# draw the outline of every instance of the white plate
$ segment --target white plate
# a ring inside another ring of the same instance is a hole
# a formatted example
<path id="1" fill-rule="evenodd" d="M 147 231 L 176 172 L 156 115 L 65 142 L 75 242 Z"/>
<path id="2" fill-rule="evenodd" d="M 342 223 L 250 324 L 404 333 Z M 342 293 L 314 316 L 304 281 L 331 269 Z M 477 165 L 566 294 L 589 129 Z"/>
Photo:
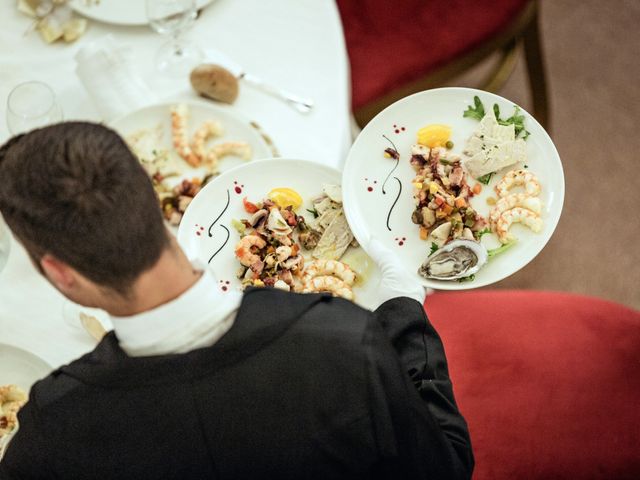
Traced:
<path id="1" fill-rule="evenodd" d="M 0 386 L 12 384 L 16 385 L 28 393 L 32 385 L 37 381 L 47 376 L 54 369 L 39 357 L 29 352 L 13 346 L 0 343 Z M 14 434 L 16 433 L 19 427 L 17 427 L 9 434 L 0 439 L 0 461 L 2 458 L 6 448 Z"/>
<path id="2" fill-rule="evenodd" d="M 111 126 L 125 138 L 142 129 L 152 129 L 160 124 L 162 135 L 159 146 L 172 150 L 170 108 L 180 102 L 189 106 L 188 133 L 189 139 L 202 123 L 208 120 L 217 120 L 221 122 L 224 129 L 224 135 L 211 140 L 210 145 L 230 141 L 243 141 L 249 143 L 252 148 L 252 160 L 273 157 L 272 149 L 265 140 L 261 132 L 250 121 L 231 109 L 213 105 L 208 102 L 194 100 L 178 102 L 157 104 L 134 111 L 112 122 Z M 206 172 L 201 168 L 193 168 L 178 158 L 181 176 L 167 179 L 176 183 L 182 178 L 203 177 Z M 226 157 L 220 161 L 219 168 L 223 171 L 246 162 L 240 158 Z"/>
<path id="3" fill-rule="evenodd" d="M 242 198 L 247 197 L 252 202 L 262 201 L 273 188 L 284 187 L 292 188 L 303 197 L 304 203 L 297 211 L 298 215 L 310 216 L 306 209 L 311 207 L 311 200 L 322 193 L 322 184 L 340 184 L 340 173 L 332 168 L 309 161 L 284 159 L 271 159 L 237 167 L 218 176 L 205 186 L 188 207 L 179 228 L 178 241 L 189 257 L 198 259 L 211 265 L 222 287 L 240 289 L 240 281 L 235 277 L 240 265 L 235 257 L 234 248 L 240 237 L 230 221 L 249 217 L 243 207 Z M 349 248 L 341 260 L 351 264 L 357 271 L 363 264 L 366 278 L 362 284 L 354 286 L 355 302 L 366 308 L 375 308 L 378 304 L 377 290 L 380 279 L 379 270 L 360 248 Z M 358 267 L 354 265 L 354 257 Z"/>
<path id="4" fill-rule="evenodd" d="M 415 173 L 409 163 L 411 145 L 415 143 L 418 129 L 432 123 L 452 125 L 453 153 L 461 153 L 466 141 L 479 124 L 477 120 L 462 117 L 468 105 L 473 105 L 473 95 L 479 96 L 487 110 L 496 102 L 499 106 L 502 117 L 511 116 L 515 106 L 512 102 L 491 93 L 467 88 L 441 88 L 418 93 L 405 98 L 386 108 L 367 124 L 354 143 L 347 158 L 343 174 L 343 188 L 345 211 L 353 233 L 361 244 L 366 246 L 369 236 L 373 235 L 397 252 L 408 273 L 425 286 L 445 290 L 459 290 L 480 287 L 499 281 L 521 269 L 539 253 L 550 238 L 559 220 L 564 198 L 564 179 L 562 165 L 557 151 L 549 136 L 536 120 L 524 110 L 525 125 L 530 134 L 527 140 L 528 170 L 538 175 L 542 188 L 540 196 L 543 203 L 543 230 L 537 234 L 519 225 L 514 225 L 511 230 L 519 240 L 511 249 L 492 258 L 475 276 L 475 280 L 466 282 L 427 280 L 417 274 L 418 267 L 429 255 L 431 242 L 420 240 L 418 227 L 410 219 L 414 209 L 412 179 Z M 495 174 L 489 186 L 483 186 L 483 191 L 471 201 L 473 208 L 486 217 L 490 209 L 485 198 L 495 195 L 493 188 L 505 172 Z M 384 135 L 394 142 L 400 154 L 400 162 L 394 171 L 395 161 L 383 157 L 384 149 L 391 146 Z M 495 234 L 482 236 L 483 243 L 490 249 L 498 245 Z M 473 179 L 469 179 L 470 186 L 476 183 Z"/>
<path id="5" fill-rule="evenodd" d="M 53 369 L 50 365 L 39 357 L 29 352 L 13 346 L 5 344 L 0 344 L 0 386 L 10 384 L 15 384 L 27 392 L 35 382 L 47 376 Z"/>
<path id="6" fill-rule="evenodd" d="M 101 0 L 95 5 L 83 0 L 71 0 L 70 3 L 71 8 L 78 13 L 88 18 L 101 22 L 119 25 L 132 26 L 144 25 L 149 24 L 146 13 L 146 4 L 145 0 Z M 214 0 L 197 0 L 197 9 L 201 9 L 211 3 Z"/>

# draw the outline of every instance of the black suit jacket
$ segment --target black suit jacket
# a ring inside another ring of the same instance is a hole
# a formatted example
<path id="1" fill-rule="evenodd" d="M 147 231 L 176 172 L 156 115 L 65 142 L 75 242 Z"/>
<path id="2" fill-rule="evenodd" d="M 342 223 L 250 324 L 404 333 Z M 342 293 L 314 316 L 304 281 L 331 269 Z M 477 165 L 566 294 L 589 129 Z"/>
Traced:
<path id="1" fill-rule="evenodd" d="M 33 386 L 29 403 L 19 413 L 20 428 L 0 465 L 0 479 L 54 478 L 69 479 L 219 479 L 447 478 L 469 478 L 474 464 L 466 424 L 455 403 L 442 344 L 419 303 L 404 297 L 388 301 L 373 313 L 344 300 L 325 295 L 298 295 L 271 289 L 252 289 L 246 293 L 232 329 L 213 346 L 182 354 L 131 358 L 123 352 L 114 333 L 108 334 L 92 352 L 58 370 Z"/>

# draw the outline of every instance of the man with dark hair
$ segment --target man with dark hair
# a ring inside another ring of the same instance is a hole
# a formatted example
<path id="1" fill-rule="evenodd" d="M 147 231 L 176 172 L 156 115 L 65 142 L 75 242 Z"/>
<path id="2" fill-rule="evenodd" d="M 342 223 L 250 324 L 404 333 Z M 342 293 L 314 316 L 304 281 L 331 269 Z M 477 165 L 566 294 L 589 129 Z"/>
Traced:
<path id="1" fill-rule="evenodd" d="M 102 308 L 111 314 L 114 328 L 91 353 L 57 370 L 31 388 L 29 401 L 19 413 L 20 427 L 0 464 L 0 479 L 47 478 L 191 479 L 214 478 L 469 478 L 474 465 L 466 423 L 456 407 L 442 343 L 422 310 L 423 289 L 409 281 L 390 251 L 373 239 L 367 248 L 382 270 L 381 304 L 374 313 L 327 294 L 297 294 L 268 289 L 251 289 L 243 293 L 221 294 L 211 270 L 189 261 L 165 227 L 152 186 L 142 167 L 117 134 L 101 125 L 77 122 L 49 126 L 12 139 L 0 149 L 0 212 L 41 273 L 68 298 L 86 306 Z"/>

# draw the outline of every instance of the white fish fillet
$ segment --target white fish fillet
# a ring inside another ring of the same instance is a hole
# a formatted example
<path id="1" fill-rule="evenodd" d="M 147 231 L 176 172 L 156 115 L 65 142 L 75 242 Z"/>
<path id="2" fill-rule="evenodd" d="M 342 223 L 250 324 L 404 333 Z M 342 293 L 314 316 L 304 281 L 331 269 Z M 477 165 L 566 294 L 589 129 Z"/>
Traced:
<path id="1" fill-rule="evenodd" d="M 476 178 L 526 160 L 526 144 L 524 140 L 515 138 L 515 125 L 499 125 L 491 109 L 481 121 L 479 126 L 467 142 L 464 151 L 466 158 L 464 163 L 471 176 Z"/>
<path id="2" fill-rule="evenodd" d="M 312 254 L 313 257 L 317 259 L 338 260 L 346 250 L 354 238 L 350 229 L 343 211 L 340 209 L 335 217 L 324 232 Z"/>

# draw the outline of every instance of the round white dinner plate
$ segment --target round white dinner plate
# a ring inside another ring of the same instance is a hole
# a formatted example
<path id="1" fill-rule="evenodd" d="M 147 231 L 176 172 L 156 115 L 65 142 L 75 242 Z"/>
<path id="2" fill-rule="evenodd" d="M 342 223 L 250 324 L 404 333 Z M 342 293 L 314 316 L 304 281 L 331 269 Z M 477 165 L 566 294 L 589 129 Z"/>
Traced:
<path id="1" fill-rule="evenodd" d="M 28 392 L 32 385 L 37 381 L 48 375 L 54 369 L 49 364 L 39 357 L 32 353 L 14 346 L 0 343 L 0 386 L 14 384 Z"/>
<path id="2" fill-rule="evenodd" d="M 417 142 L 416 135 L 420 128 L 430 124 L 444 124 L 452 127 L 453 153 L 461 154 L 467 140 L 478 127 L 478 120 L 463 117 L 463 113 L 474 101 L 475 94 L 482 100 L 486 111 L 498 103 L 502 119 L 509 117 L 514 113 L 514 103 L 497 95 L 469 88 L 441 88 L 421 92 L 405 98 L 386 108 L 365 126 L 350 150 L 343 173 L 343 195 L 346 215 L 355 237 L 365 249 L 370 236 L 374 236 L 396 252 L 407 272 L 424 285 L 435 289 L 456 290 L 475 288 L 498 282 L 522 268 L 538 254 L 549 240 L 560 218 L 564 196 L 564 177 L 560 157 L 549 135 L 528 112 L 520 110 L 525 117 L 525 127 L 531 133 L 526 140 L 527 158 L 526 167 L 538 177 L 542 190 L 539 196 L 543 204 L 542 219 L 544 223 L 542 231 L 537 234 L 518 224 L 512 226 L 511 231 L 518 240 L 510 249 L 491 258 L 472 280 L 462 282 L 456 281 L 427 280 L 417 274 L 417 270 L 430 253 L 431 240 L 420 240 L 418 226 L 412 223 L 411 216 L 414 209 L 412 180 L 415 173 L 409 162 L 411 157 L 410 147 Z M 486 218 L 491 207 L 487 202 L 488 197 L 496 197 L 493 187 L 511 167 L 507 167 L 504 171 L 498 172 L 483 190 L 471 200 L 472 207 Z M 400 156 L 399 162 L 383 156 L 384 150 L 392 146 L 390 140 L 396 146 Z M 496 234 L 482 236 L 482 243 L 490 249 L 499 246 Z M 468 175 L 468 183 L 472 186 L 477 182 Z"/>
<path id="3" fill-rule="evenodd" d="M 302 196 L 304 204 L 295 212 L 308 218 L 312 215 L 305 210 L 312 207 L 312 200 L 322 194 L 323 184 L 339 184 L 341 179 L 339 171 L 314 162 L 288 159 L 268 159 L 251 164 L 246 164 L 225 172 L 208 183 L 189 205 L 178 230 L 178 241 L 189 257 L 211 265 L 223 291 L 240 288 L 241 284 L 236 275 L 240 265 L 234 254 L 235 246 L 241 237 L 232 225 L 232 221 L 250 217 L 243 207 L 243 197 L 253 202 L 262 201 L 273 188 L 290 187 Z M 378 304 L 377 292 L 381 273 L 361 248 L 350 247 L 341 259 L 356 271 L 364 273 L 362 283 L 354 285 L 355 303 L 373 310 Z"/>
<path id="4" fill-rule="evenodd" d="M 251 146 L 252 156 L 250 161 L 258 159 L 273 157 L 273 151 L 254 123 L 229 108 L 219 107 L 208 102 L 191 100 L 186 101 L 163 103 L 141 108 L 111 122 L 111 126 L 125 138 L 143 129 L 153 129 L 159 127 L 161 135 L 158 147 L 172 150 L 171 119 L 170 108 L 179 103 L 185 104 L 189 107 L 188 126 L 188 137 L 191 138 L 196 129 L 206 121 L 214 120 L 221 122 L 225 134 L 210 140 L 209 145 L 226 142 L 239 141 L 247 142 Z M 179 159 L 179 175 L 175 177 L 169 177 L 166 181 L 176 183 L 183 178 L 204 177 L 206 171 L 202 168 L 192 168 L 185 162 Z M 219 161 L 219 170 L 223 171 L 247 162 L 239 158 L 228 156 Z M 178 158 L 176 153 L 173 157 Z"/>
<path id="5" fill-rule="evenodd" d="M 100 0 L 96 1 L 88 0 L 71 0 L 70 5 L 73 10 L 86 17 L 100 22 L 126 26 L 135 26 L 144 25 L 149 24 L 146 13 L 146 4 L 145 0 Z M 211 3 L 214 0 L 196 0 L 197 9 L 201 9 Z"/>

